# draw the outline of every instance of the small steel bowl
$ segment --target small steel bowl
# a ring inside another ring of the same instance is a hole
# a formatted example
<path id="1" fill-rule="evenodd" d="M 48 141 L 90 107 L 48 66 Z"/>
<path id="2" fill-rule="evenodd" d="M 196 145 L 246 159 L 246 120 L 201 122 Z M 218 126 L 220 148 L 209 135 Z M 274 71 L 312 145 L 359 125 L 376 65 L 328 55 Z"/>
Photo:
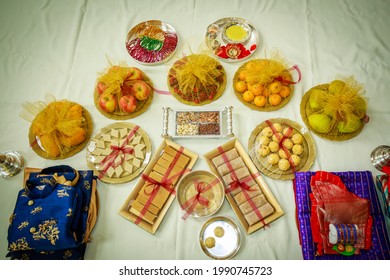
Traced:
<path id="1" fill-rule="evenodd" d="M 377 170 L 382 171 L 383 167 L 386 166 L 390 166 L 390 146 L 384 145 L 380 145 L 373 150 L 371 154 L 371 162 L 372 164 Z"/>
<path id="2" fill-rule="evenodd" d="M 232 20 L 223 27 L 222 34 L 222 39 L 227 43 L 234 44 L 238 44 L 240 43 L 244 45 L 250 39 L 252 31 L 249 25 L 245 20 L 238 18 L 233 18 Z M 229 28 L 235 27 L 233 26 L 237 26 L 240 27 L 246 32 L 246 36 L 243 39 L 237 40 L 232 39 L 228 37 L 227 33 Z"/>
<path id="3" fill-rule="evenodd" d="M 222 183 L 218 177 L 212 173 L 207 171 L 201 170 L 197 170 L 189 173 L 184 176 L 180 181 L 178 185 L 177 193 L 177 197 L 180 207 L 183 208 L 183 206 L 197 194 L 195 187 L 195 182 L 202 182 L 206 185 L 215 182 L 217 183 L 214 186 L 200 195 L 209 200 L 207 206 L 199 203 L 195 204 L 194 210 L 189 213 L 189 216 L 197 218 L 208 217 L 215 214 L 221 207 L 224 201 L 224 187 Z M 182 211 L 188 211 L 190 207 L 188 207 Z"/>

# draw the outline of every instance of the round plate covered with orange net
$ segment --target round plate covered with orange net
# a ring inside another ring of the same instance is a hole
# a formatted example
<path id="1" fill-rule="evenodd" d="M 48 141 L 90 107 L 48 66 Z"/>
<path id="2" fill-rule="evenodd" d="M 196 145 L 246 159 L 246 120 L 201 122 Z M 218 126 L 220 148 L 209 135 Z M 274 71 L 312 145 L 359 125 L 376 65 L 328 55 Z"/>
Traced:
<path id="1" fill-rule="evenodd" d="M 151 81 L 145 73 L 136 67 L 116 66 L 111 67 L 97 79 L 97 81 L 94 92 L 94 102 L 97 109 L 105 116 L 111 119 L 122 120 L 134 118 L 145 112 L 151 104 L 153 97 L 153 85 Z"/>
<path id="2" fill-rule="evenodd" d="M 238 99 L 245 105 L 253 110 L 266 111 L 270 111 L 277 110 L 285 106 L 290 100 L 293 94 L 295 81 L 294 83 L 292 80 L 291 70 L 297 70 L 300 79 L 301 75 L 298 67 L 296 66 L 289 68 L 283 63 L 276 60 L 266 59 L 253 59 L 240 66 L 236 72 L 233 79 L 233 85 L 234 91 Z"/>
<path id="3" fill-rule="evenodd" d="M 168 78 L 168 86 L 170 91 L 175 98 L 184 104 L 197 106 L 207 104 L 217 99 L 222 95 L 226 85 L 226 74 L 222 65 L 215 59 L 207 55 L 201 54 L 193 54 L 176 61 L 169 71 Z"/>
<path id="4" fill-rule="evenodd" d="M 38 155 L 44 158 L 54 160 L 67 158 L 81 151 L 90 139 L 93 128 L 92 120 L 88 111 L 83 107 L 77 103 L 65 100 L 55 101 L 48 104 L 43 110 L 38 113 L 32 122 L 29 131 L 29 141 L 32 148 Z"/>

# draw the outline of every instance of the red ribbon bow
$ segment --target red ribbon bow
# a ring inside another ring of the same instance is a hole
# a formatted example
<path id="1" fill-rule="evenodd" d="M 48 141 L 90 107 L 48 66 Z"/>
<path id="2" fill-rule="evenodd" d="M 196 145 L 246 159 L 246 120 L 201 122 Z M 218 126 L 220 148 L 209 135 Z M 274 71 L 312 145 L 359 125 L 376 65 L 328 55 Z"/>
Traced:
<path id="1" fill-rule="evenodd" d="M 298 66 L 299 65 L 295 65 L 293 66 L 287 70 L 289 71 L 296 70 L 298 74 L 298 80 L 296 82 L 288 80 L 281 76 L 276 77 L 275 80 L 279 81 L 286 84 L 294 84 L 298 83 L 301 79 L 302 78 L 302 74 Z"/>
<path id="2" fill-rule="evenodd" d="M 159 188 L 162 187 L 168 191 L 169 192 L 175 194 L 175 190 L 172 185 L 172 181 L 169 179 L 164 179 L 163 181 L 159 182 L 157 181 L 145 174 L 142 174 L 142 178 L 146 181 L 150 183 L 149 184 L 145 186 L 144 193 L 148 196 L 150 196 L 158 192 Z M 147 191 L 147 190 L 149 186 L 153 186 L 151 189 L 151 191 Z"/>
<path id="3" fill-rule="evenodd" d="M 208 206 L 209 202 L 209 200 L 201 195 L 201 194 L 206 192 L 219 183 L 219 179 L 217 178 L 209 184 L 207 185 L 206 186 L 204 182 L 197 182 L 197 180 L 194 181 L 195 187 L 197 191 L 197 194 L 192 197 L 185 202 L 184 203 L 181 207 L 182 209 L 186 211 L 186 212 L 182 217 L 185 221 L 188 217 L 194 210 L 197 204 L 200 204 L 204 206 Z"/>
<path id="4" fill-rule="evenodd" d="M 110 154 L 105 157 L 101 162 L 100 164 L 104 166 L 103 170 L 99 173 L 98 178 L 100 179 L 105 176 L 107 170 L 111 167 L 115 168 L 123 163 L 125 159 L 125 154 L 132 154 L 134 153 L 134 149 L 130 147 L 126 147 L 126 146 L 130 140 L 135 134 L 136 132 L 139 128 L 139 126 L 135 126 L 130 132 L 121 146 L 111 145 L 110 148 L 112 150 Z M 115 162 L 116 158 L 121 155 L 121 158 L 119 162 L 115 164 Z"/>
<path id="5" fill-rule="evenodd" d="M 176 164 L 180 156 L 183 152 L 184 148 L 180 147 L 176 154 L 174 158 L 164 175 L 161 182 L 159 182 L 151 178 L 147 175 L 146 174 L 142 174 L 142 178 L 146 181 L 150 183 L 149 185 L 153 185 L 154 186 L 150 194 L 150 196 L 143 208 L 141 212 L 138 216 L 135 222 L 135 224 L 139 224 L 141 222 L 142 218 L 148 210 L 149 207 L 153 200 L 156 195 L 159 188 L 162 187 L 169 191 L 171 194 L 175 194 L 175 190 L 173 184 L 172 185 L 172 180 L 179 177 L 190 170 L 184 169 L 176 174 L 173 175 L 168 178 L 168 177 Z"/>

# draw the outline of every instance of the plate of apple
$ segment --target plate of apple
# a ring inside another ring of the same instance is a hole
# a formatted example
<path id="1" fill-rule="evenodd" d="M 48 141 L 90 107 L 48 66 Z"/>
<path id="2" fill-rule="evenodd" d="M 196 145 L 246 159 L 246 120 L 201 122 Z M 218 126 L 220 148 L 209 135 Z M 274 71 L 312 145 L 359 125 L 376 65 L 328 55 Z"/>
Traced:
<path id="1" fill-rule="evenodd" d="M 111 119 L 123 120 L 133 118 L 141 114 L 147 110 L 151 103 L 153 96 L 153 85 L 151 81 L 143 71 L 138 68 L 115 65 L 110 67 L 107 71 L 98 77 L 94 92 L 94 102 L 96 107 L 103 115 Z"/>

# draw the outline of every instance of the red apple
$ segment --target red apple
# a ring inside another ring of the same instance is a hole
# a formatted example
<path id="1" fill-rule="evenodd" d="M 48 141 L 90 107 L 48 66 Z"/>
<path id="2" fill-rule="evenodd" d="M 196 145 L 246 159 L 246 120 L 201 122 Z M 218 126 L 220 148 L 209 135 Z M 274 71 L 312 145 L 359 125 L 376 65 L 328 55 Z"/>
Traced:
<path id="1" fill-rule="evenodd" d="M 128 73 L 127 79 L 132 80 L 141 80 L 143 77 L 143 72 L 139 69 L 135 67 L 131 67 L 128 69 L 129 75 Z"/>
<path id="2" fill-rule="evenodd" d="M 129 113 L 133 112 L 136 108 L 137 104 L 137 101 L 135 97 L 131 95 L 125 95 L 121 97 L 119 101 L 119 105 L 120 109 L 124 112 Z"/>
<path id="3" fill-rule="evenodd" d="M 137 80 L 131 84 L 131 94 L 138 100 L 144 100 L 148 98 L 152 92 L 151 87 L 145 82 L 141 80 Z"/>
<path id="4" fill-rule="evenodd" d="M 114 95 L 108 94 L 103 93 L 103 94 L 100 95 L 99 100 L 99 104 L 102 109 L 107 112 L 110 113 L 116 110 L 117 106 L 117 101 Z"/>
<path id="5" fill-rule="evenodd" d="M 131 95 L 132 93 L 132 84 L 135 82 L 133 81 L 127 80 L 126 82 L 125 80 L 121 87 L 121 91 L 123 95 Z"/>
<path id="6" fill-rule="evenodd" d="M 103 93 L 108 87 L 106 84 L 100 81 L 97 84 L 96 88 L 99 95 Z"/>

